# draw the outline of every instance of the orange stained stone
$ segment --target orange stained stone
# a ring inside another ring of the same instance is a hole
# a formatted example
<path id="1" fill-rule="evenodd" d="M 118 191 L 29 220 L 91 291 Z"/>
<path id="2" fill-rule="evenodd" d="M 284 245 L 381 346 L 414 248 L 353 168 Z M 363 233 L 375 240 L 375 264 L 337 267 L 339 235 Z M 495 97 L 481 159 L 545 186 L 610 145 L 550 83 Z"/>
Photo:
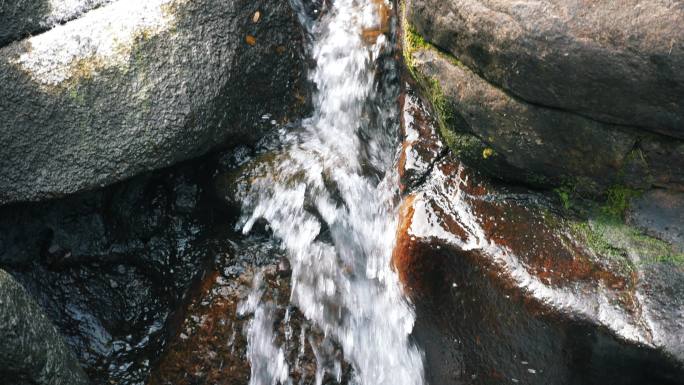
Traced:
<path id="1" fill-rule="evenodd" d="M 375 27 L 364 29 L 362 32 L 362 37 L 364 41 L 368 44 L 374 44 L 379 36 L 385 33 L 389 32 L 389 27 L 390 11 L 386 4 L 381 0 L 372 0 L 376 8 L 377 16 L 377 23 Z"/>

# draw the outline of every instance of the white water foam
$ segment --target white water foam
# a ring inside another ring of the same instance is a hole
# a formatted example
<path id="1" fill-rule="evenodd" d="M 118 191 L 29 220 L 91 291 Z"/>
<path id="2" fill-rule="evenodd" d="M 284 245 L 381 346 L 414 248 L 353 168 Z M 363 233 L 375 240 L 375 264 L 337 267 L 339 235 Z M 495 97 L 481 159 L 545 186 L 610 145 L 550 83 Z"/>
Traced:
<path id="1" fill-rule="evenodd" d="M 243 200 L 242 231 L 248 233 L 257 220 L 265 219 L 287 253 L 292 269 L 291 300 L 310 321 L 343 350 L 345 359 L 353 369 L 352 383 L 366 385 L 418 385 L 424 383 L 422 353 L 408 340 L 416 318 L 412 308 L 403 296 L 397 276 L 391 268 L 391 256 L 395 238 L 397 210 L 397 179 L 394 164 L 397 153 L 398 124 L 391 116 L 397 117 L 396 94 L 388 96 L 377 92 L 378 85 L 376 75 L 381 56 L 391 48 L 382 34 L 372 45 L 362 40 L 361 30 L 377 26 L 378 3 L 370 1 L 336 0 L 326 15 L 310 27 L 313 38 L 312 52 L 317 65 L 310 77 L 317 87 L 313 116 L 304 121 L 302 131 L 281 133 L 286 149 L 271 170 L 253 181 Z M 286 376 L 288 363 L 281 363 L 282 352 L 272 335 L 272 323 L 263 322 L 268 312 L 261 311 L 258 292 L 242 307 L 243 313 L 255 313 L 248 332 L 249 356 L 252 366 L 251 385 L 288 384 L 293 381 Z M 316 383 L 321 384 L 325 372 L 340 381 L 340 363 L 332 357 L 317 358 L 319 365 Z M 267 364 L 260 361 L 270 359 L 278 362 Z M 391 61 L 391 55 L 386 55 L 384 60 Z"/>

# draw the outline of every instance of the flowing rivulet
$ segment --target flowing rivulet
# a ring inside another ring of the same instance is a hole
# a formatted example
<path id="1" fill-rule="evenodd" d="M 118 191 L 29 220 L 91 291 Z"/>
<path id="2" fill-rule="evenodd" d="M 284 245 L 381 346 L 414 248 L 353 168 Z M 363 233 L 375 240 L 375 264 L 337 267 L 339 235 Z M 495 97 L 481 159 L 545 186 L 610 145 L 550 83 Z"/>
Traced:
<path id="1" fill-rule="evenodd" d="M 393 76 L 396 84 L 396 67 L 391 54 L 392 48 L 384 35 L 371 43 L 363 38 L 362 31 L 378 27 L 378 3 L 370 0 L 337 0 L 320 20 L 307 26 L 312 36 L 312 54 L 317 64 L 310 76 L 316 88 L 313 115 L 304 121 L 300 130 L 281 130 L 282 150 L 266 171 L 253 180 L 242 198 L 243 214 L 239 225 L 246 234 L 258 220 L 264 219 L 285 250 L 292 269 L 291 301 L 315 327 L 341 348 L 353 372 L 351 383 L 367 385 L 418 385 L 424 383 L 422 353 L 409 341 L 415 318 L 413 310 L 402 294 L 399 282 L 390 262 L 396 231 L 397 178 L 394 164 L 397 153 L 397 90 L 382 80 Z M 262 289 L 257 277 L 254 291 L 240 306 L 241 313 L 253 315 L 247 335 L 248 354 L 252 367 L 250 385 L 292 384 L 285 354 L 274 338 L 272 308 L 261 300 Z M 318 364 L 316 383 L 320 384 L 325 373 L 341 379 L 341 364 L 336 357 L 317 357 Z"/>

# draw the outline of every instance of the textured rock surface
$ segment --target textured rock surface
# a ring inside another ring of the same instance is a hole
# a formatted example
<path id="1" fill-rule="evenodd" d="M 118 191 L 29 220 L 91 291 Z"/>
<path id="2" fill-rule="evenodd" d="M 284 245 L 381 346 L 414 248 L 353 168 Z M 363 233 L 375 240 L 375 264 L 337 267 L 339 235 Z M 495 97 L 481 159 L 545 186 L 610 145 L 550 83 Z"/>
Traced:
<path id="1" fill-rule="evenodd" d="M 44 199 L 101 186 L 202 154 L 221 145 L 251 141 L 272 126 L 271 120 L 281 121 L 292 117 L 293 105 L 305 105 L 305 97 L 298 95 L 303 70 L 301 66 L 302 32 L 287 1 L 204 1 L 162 0 L 144 1 L 120 0 L 86 13 L 81 17 L 36 36 L 0 48 L 0 77 L 4 85 L 0 91 L 0 186 L 0 203 Z M 252 16 L 258 9 L 261 17 L 255 23 Z"/>
<path id="2" fill-rule="evenodd" d="M 426 351 L 429 375 L 434 383 L 498 384 L 507 379 L 530 384 L 678 384 L 684 373 L 684 325 L 679 321 L 684 310 L 684 261 L 676 246 L 643 235 L 614 218 L 594 216 L 587 220 L 563 216 L 549 197 L 526 189 L 495 184 L 449 155 L 436 160 L 421 183 L 408 192 L 402 207 L 393 261 L 401 280 L 417 307 L 416 338 Z"/>
<path id="3" fill-rule="evenodd" d="M 433 49 L 421 49 L 412 53 L 412 63 L 420 75 L 433 80 L 445 101 L 448 128 L 458 133 L 472 134 L 484 144 L 474 149 L 464 140 L 454 140 L 450 145 L 454 148 L 460 147 L 460 157 L 504 179 L 516 179 L 543 185 L 570 183 L 579 190 L 597 191 L 618 183 L 638 188 L 647 188 L 656 185 L 678 188 L 684 187 L 684 177 L 679 170 L 684 169 L 684 143 L 641 132 L 621 126 L 606 124 L 564 111 L 542 107 L 522 101 L 493 86 L 466 67 L 458 64 Z M 483 154 L 481 149 L 488 146 L 495 150 L 490 154 Z"/>
<path id="4" fill-rule="evenodd" d="M 680 70 L 684 65 L 684 5 L 681 1 L 659 0 L 583 1 L 577 0 L 509 1 L 505 0 L 409 0 L 408 19 L 427 40 L 452 54 L 487 80 L 529 102 L 574 112 L 602 121 L 640 127 L 684 139 L 684 73 Z"/>
<path id="5" fill-rule="evenodd" d="M 0 2 L 0 47 L 20 38 L 39 33 L 56 25 L 71 20 L 92 9 L 108 3 L 113 0 L 13 0 Z"/>
<path id="6" fill-rule="evenodd" d="M 290 291 L 290 272 L 280 267 L 285 263 L 275 244 L 265 238 L 242 241 L 230 255 L 222 255 L 215 266 L 204 278 L 196 291 L 175 334 L 151 375 L 148 385 L 237 384 L 248 384 L 251 376 L 259 379 L 259 372 L 250 367 L 247 342 L 253 314 L 242 314 L 239 309 L 253 291 L 254 275 L 260 274 L 258 289 L 263 290 L 259 300 L 274 331 L 274 341 L 282 350 L 288 362 L 297 363 L 288 367 L 288 375 L 293 383 L 313 383 L 322 373 L 317 372 L 316 353 L 322 349 L 331 348 L 323 343 L 323 334 L 308 322 L 295 306 L 289 305 Z M 329 374 L 322 376 L 323 384 L 349 384 L 349 367 L 345 365 L 342 381 L 338 381 Z"/>
<path id="7" fill-rule="evenodd" d="M 402 145 L 398 163 L 400 182 L 400 188 L 402 192 L 409 191 L 419 185 L 429 173 L 437 160 L 447 152 L 447 148 L 439 138 L 434 118 L 413 90 L 409 89 L 402 96 L 402 109 L 400 122 L 402 131 Z"/>
<path id="8" fill-rule="evenodd" d="M 74 356 L 43 311 L 34 301 L 19 283 L 18 283 L 7 273 L 0 268 L 0 337 L 0 373 L 3 383 L 21 385 L 25 384 L 46 385 L 72 385 L 87 384 L 88 381 Z"/>
<path id="9" fill-rule="evenodd" d="M 665 190 L 652 190 L 639 197 L 632 200 L 631 205 L 627 213 L 627 218 L 628 222 L 639 228 L 643 229 L 647 234 L 667 241 L 673 244 L 678 248 L 680 252 L 684 253 L 684 193 Z"/>
<path id="10" fill-rule="evenodd" d="M 499 156 L 506 163 L 520 169 L 560 180 L 576 176 L 588 179 L 595 183 L 610 185 L 636 142 L 636 137 L 632 134 L 620 131 L 616 126 L 610 127 L 582 117 L 560 111 L 541 108 L 513 98 L 487 82 L 465 67 L 454 64 L 434 50 L 421 50 L 413 54 L 415 68 L 422 74 L 437 81 L 449 107 L 459 119 L 453 119 L 452 123 L 463 122 L 463 127 L 456 127 L 473 133 L 491 146 L 497 152 L 488 159 L 489 163 L 495 162 Z M 472 154 L 481 158 L 483 154 Z"/>
<path id="11" fill-rule="evenodd" d="M 185 303 L 184 297 L 195 281 L 216 256 L 230 250 L 231 217 L 217 206 L 213 189 L 208 188 L 216 166 L 213 156 L 133 178 L 97 191 L 80 193 L 54 201 L 10 205 L 0 209 L 0 265 L 12 274 L 40 304 L 74 351 L 93 384 L 139 384 L 144 382 L 166 342 L 168 326 Z"/>

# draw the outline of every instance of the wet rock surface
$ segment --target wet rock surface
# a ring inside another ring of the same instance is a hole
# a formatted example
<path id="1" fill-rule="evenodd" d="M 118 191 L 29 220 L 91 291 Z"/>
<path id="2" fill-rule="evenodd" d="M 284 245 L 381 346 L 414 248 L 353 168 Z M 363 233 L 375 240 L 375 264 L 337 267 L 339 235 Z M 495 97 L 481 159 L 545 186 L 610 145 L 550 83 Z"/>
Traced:
<path id="1" fill-rule="evenodd" d="M 679 138 L 684 138 L 684 77 L 678 69 L 684 65 L 684 7 L 677 1 L 624 0 L 609 2 L 550 0 L 530 2 L 513 2 L 497 0 L 410 0 L 407 6 L 409 20 L 426 39 L 454 56 L 488 81 L 530 103 L 570 111 L 604 122 L 633 126 Z"/>
<path id="2" fill-rule="evenodd" d="M 241 309 L 255 289 L 264 291 L 258 300 L 268 304 L 267 308 L 269 320 L 273 323 L 275 343 L 281 347 L 287 361 L 295 364 L 287 369 L 289 378 L 295 383 L 312 383 L 320 376 L 323 384 L 349 383 L 349 368 L 345 367 L 339 382 L 335 378 L 317 371 L 317 353 L 319 349 L 336 349 L 324 342 L 323 335 L 307 322 L 297 308 L 289 304 L 290 292 L 290 272 L 279 248 L 268 238 L 256 236 L 238 241 L 230 253 L 219 256 L 214 266 L 203 278 L 183 315 L 173 337 L 150 378 L 149 385 L 216 384 L 247 384 L 250 380 L 250 376 L 258 378 L 258 371 L 252 370 L 247 356 L 249 333 L 253 316 Z M 274 363 L 277 357 L 271 357 Z"/>
<path id="3" fill-rule="evenodd" d="M 326 384 L 348 383 L 352 375 L 350 366 L 317 361 L 319 352 L 335 352 L 341 363 L 342 351 L 304 318 L 297 308 L 290 305 L 290 269 L 279 246 L 271 237 L 268 226 L 257 223 L 249 235 L 236 233 L 234 225 L 239 213 L 240 192 L 260 168 L 271 165 L 279 144 L 274 136 L 264 138 L 257 148 L 241 147 L 145 175 L 97 191 L 78 194 L 62 200 L 5 206 L 0 212 L 0 242 L 3 246 L 0 262 L 42 307 L 82 366 L 93 384 L 182 384 L 247 383 L 252 375 L 247 342 L 254 313 L 248 310 L 239 311 L 239 305 L 258 289 L 263 292 L 258 298 L 266 313 L 266 321 L 275 324 L 275 341 L 291 364 L 287 375 L 296 382 L 309 383 L 319 378 Z M 258 287 L 253 287 L 254 275 L 260 275 Z"/>
<path id="4" fill-rule="evenodd" d="M 57 201 L 7 206 L 1 209 L 0 232 L 1 241 L 0 264 L 14 276 L 42 306 L 76 353 L 93 384 L 143 384 L 166 341 L 168 327 L 176 311 L 184 306 L 186 293 L 215 256 L 230 249 L 229 236 L 232 232 L 231 217 L 215 199 L 210 185 L 211 175 L 217 166 L 214 158 L 210 157 L 147 175 L 94 192 L 84 193 Z"/>
<path id="5" fill-rule="evenodd" d="M 446 153 L 447 149 L 442 142 L 436 129 L 435 119 L 422 102 L 416 92 L 407 84 L 407 90 L 403 95 L 401 118 L 402 140 L 401 152 L 398 163 L 400 177 L 401 191 L 405 192 L 420 185 L 430 172 L 436 161 Z"/>
<path id="6" fill-rule="evenodd" d="M 681 320 L 684 271 L 675 246 L 643 235 L 619 221 L 598 216 L 585 220 L 566 215 L 549 196 L 523 188 L 503 185 L 492 181 L 465 166 L 451 154 L 437 161 L 423 183 L 408 191 L 402 208 L 393 262 L 408 294 L 413 298 L 418 317 L 414 332 L 419 343 L 425 349 L 431 383 L 457 383 L 490 384 L 505 382 L 539 384 L 643 384 L 678 384 L 684 374 L 683 335 Z"/>
<path id="7" fill-rule="evenodd" d="M 22 384 L 53 385 L 72 385 L 87 384 L 88 380 L 75 357 L 65 343 L 62 337 L 41 308 L 25 290 L 11 275 L 0 269 L 0 336 L 0 373 L 3 383 L 22 385 Z"/>
<path id="8" fill-rule="evenodd" d="M 5 85 L 0 91 L 0 146 L 3 150 L 0 165 L 0 203 L 40 200 L 104 186 L 127 178 L 201 155 L 219 147 L 254 141 L 277 123 L 297 118 L 306 107 L 308 98 L 303 59 L 304 33 L 287 1 L 229 2 L 169 0 L 140 1 L 118 0 L 90 11 L 65 24 L 0 49 L 0 77 Z"/>

